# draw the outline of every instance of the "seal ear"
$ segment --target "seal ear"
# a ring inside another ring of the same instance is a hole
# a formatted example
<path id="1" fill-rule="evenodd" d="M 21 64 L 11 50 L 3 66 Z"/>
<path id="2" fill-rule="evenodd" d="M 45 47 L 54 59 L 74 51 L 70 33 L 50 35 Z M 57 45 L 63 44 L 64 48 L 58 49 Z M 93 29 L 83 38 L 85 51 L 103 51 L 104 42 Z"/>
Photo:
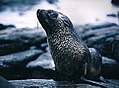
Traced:
<path id="1" fill-rule="evenodd" d="M 74 27 L 73 26 L 71 22 L 68 17 L 64 16 L 66 17 L 63 17 L 63 22 L 66 26 L 70 27 Z"/>

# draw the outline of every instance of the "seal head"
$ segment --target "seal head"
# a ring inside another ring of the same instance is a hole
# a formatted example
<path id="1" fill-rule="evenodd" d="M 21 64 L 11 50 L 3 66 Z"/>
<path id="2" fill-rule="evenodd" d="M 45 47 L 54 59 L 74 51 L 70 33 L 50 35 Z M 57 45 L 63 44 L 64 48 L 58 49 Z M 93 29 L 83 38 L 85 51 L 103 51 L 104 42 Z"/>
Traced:
<path id="1" fill-rule="evenodd" d="M 72 27 L 74 26 L 72 24 L 68 17 L 59 12 L 52 10 L 42 10 L 38 9 L 37 12 L 37 17 L 42 26 L 48 35 L 50 32 L 50 34 L 54 33 L 60 29 L 62 28 L 63 29 L 62 27 L 66 27 L 67 26 L 71 28 Z"/>

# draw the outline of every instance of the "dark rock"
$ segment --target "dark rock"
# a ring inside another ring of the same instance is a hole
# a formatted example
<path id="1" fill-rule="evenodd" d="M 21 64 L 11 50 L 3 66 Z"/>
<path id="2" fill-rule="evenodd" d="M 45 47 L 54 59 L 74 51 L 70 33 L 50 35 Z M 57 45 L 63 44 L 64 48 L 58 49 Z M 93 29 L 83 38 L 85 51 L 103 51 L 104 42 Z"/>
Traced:
<path id="1" fill-rule="evenodd" d="M 115 60 L 105 57 L 103 57 L 102 60 L 103 65 L 102 66 L 102 70 L 101 74 L 104 78 L 109 79 L 119 79 L 119 62 L 118 64 Z"/>
<path id="2" fill-rule="evenodd" d="M 111 14 L 107 14 L 108 17 L 117 17 L 117 15 L 113 13 Z"/>
<path id="3" fill-rule="evenodd" d="M 35 29 L 28 28 L 24 28 L 20 29 L 12 28 L 13 29 L 8 30 L 10 29 L 2 30 L 0 32 L 0 55 L 3 55 L 12 53 L 26 50 L 33 46 L 35 46 L 39 48 L 40 48 L 42 43 L 46 43 L 46 36 L 44 32 L 39 32 L 39 30 L 34 28 Z"/>
<path id="4" fill-rule="evenodd" d="M 14 86 L 4 78 L 0 76 L 0 88 L 15 88 L 15 86 Z"/>
<path id="5" fill-rule="evenodd" d="M 107 38 L 102 46 L 104 47 L 100 49 L 100 52 L 105 56 L 107 56 L 111 58 L 117 60 L 115 61 L 119 62 L 119 38 L 118 37 L 119 35 L 109 38 Z"/>
<path id="6" fill-rule="evenodd" d="M 4 56 L 0 56 L 0 75 L 2 75 L 4 77 L 11 79 L 23 78 L 27 77 L 28 73 L 27 72 L 26 66 L 28 62 L 29 63 L 31 61 L 36 59 L 39 55 L 43 53 L 41 50 L 28 50 L 23 52 L 17 53 L 16 53 Z"/>
<path id="7" fill-rule="evenodd" d="M 17 87 L 21 88 L 24 87 L 22 88 L 26 87 L 27 88 L 28 87 L 37 88 L 41 87 L 46 88 L 44 87 L 49 88 L 53 88 L 51 87 L 55 88 L 59 87 L 57 88 L 63 88 L 61 87 L 66 88 L 71 88 L 69 87 L 73 88 L 71 87 L 75 88 L 78 87 L 83 88 L 87 87 L 92 88 L 98 88 L 93 86 L 90 85 L 90 86 L 87 84 L 75 84 L 65 81 L 61 81 L 57 82 L 52 80 L 40 79 L 31 80 L 33 79 L 30 80 L 30 79 L 26 80 L 21 80 L 23 81 L 19 80 L 18 81 L 14 80 L 9 81 Z"/>
<path id="8" fill-rule="evenodd" d="M 94 29 L 92 30 L 96 29 L 107 28 L 105 27 L 117 26 L 117 24 L 113 23 L 106 22 L 100 23 L 96 22 L 98 23 L 88 24 L 87 24 L 83 26 L 84 30 L 89 29 Z"/>
<path id="9" fill-rule="evenodd" d="M 89 47 L 93 47 L 97 49 L 101 54 L 101 55 L 105 55 L 104 56 L 112 58 L 118 61 L 119 61 L 118 58 L 119 60 L 119 37 L 118 39 L 119 33 L 119 26 L 115 25 L 112 25 L 112 27 L 110 23 L 109 25 L 111 26 L 104 26 L 105 24 L 102 25 L 103 24 L 98 25 L 98 27 L 95 26 L 93 27 L 94 26 L 90 27 L 91 28 L 87 27 L 84 26 L 80 28 L 82 29 L 77 30 L 77 31 L 81 36 L 82 38 L 88 46 Z M 98 29 L 93 29 L 94 27 Z M 90 28 L 89 29 L 85 29 L 85 28 Z M 107 23 L 106 25 L 108 25 Z M 102 29 L 101 27 L 102 26 Z"/>
<path id="10" fill-rule="evenodd" d="M 10 24 L 11 25 L 6 25 L 0 24 L 0 30 L 1 30 L 9 28 L 15 28 L 15 26 Z"/>
<path id="11" fill-rule="evenodd" d="M 46 49 L 48 46 L 48 44 L 46 43 L 42 43 L 40 47 L 40 49 L 47 51 L 46 50 Z"/>
<path id="12" fill-rule="evenodd" d="M 29 62 L 27 65 L 28 68 L 41 67 L 45 69 L 53 69 L 54 71 L 55 64 L 54 66 L 54 62 L 50 53 L 49 50 L 48 51 L 39 56 L 36 60 Z"/>
<path id="13" fill-rule="evenodd" d="M 119 0 L 111 0 L 111 3 L 115 5 L 119 5 Z"/>
<path id="14" fill-rule="evenodd" d="M 45 0 L 51 4 L 53 4 L 59 1 L 57 0 Z"/>
<path id="15" fill-rule="evenodd" d="M 62 81 L 57 81 L 42 79 L 29 79 L 25 80 L 12 80 L 9 82 L 13 84 L 18 88 L 101 88 L 99 86 L 95 86 L 86 84 L 77 84 L 72 82 Z M 119 88 L 119 86 L 118 85 L 114 85 L 117 84 L 119 84 L 119 81 L 117 80 L 109 80 L 114 83 L 116 83 L 114 84 L 109 84 L 109 85 L 104 83 L 99 83 L 103 85 L 104 84 L 106 85 L 106 88 Z"/>
<path id="16" fill-rule="evenodd" d="M 28 67 L 31 71 L 31 77 L 34 78 L 52 78 L 52 80 L 54 76 L 55 78 L 55 73 L 54 69 L 55 67 L 54 62 L 49 51 L 48 49 L 48 51 L 39 56 L 36 60 L 32 61 L 31 62 L 27 64 L 27 69 Z"/>

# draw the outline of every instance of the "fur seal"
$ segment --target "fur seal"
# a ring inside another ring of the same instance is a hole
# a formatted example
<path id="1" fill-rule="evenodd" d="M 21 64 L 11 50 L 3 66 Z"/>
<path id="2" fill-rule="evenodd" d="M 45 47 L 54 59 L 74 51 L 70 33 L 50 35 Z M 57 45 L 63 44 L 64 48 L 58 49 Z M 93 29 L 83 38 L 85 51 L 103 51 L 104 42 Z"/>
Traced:
<path id="1" fill-rule="evenodd" d="M 53 59 L 55 64 L 55 67 L 59 74 L 64 77 L 64 79 L 76 80 L 82 76 L 86 74 L 87 70 L 87 67 L 90 59 L 90 54 L 89 50 L 86 45 L 85 45 L 80 37 L 76 32 L 71 22 L 68 17 L 59 12 L 51 10 L 40 10 L 40 8 L 37 12 L 37 16 L 39 21 L 46 32 L 49 45 L 49 46 L 51 53 Z"/>
<path id="2" fill-rule="evenodd" d="M 63 79 L 68 80 L 79 81 L 80 77 L 82 77 L 82 76 L 90 79 L 94 79 L 97 78 L 101 70 L 101 57 L 98 52 L 94 49 L 92 48 L 88 49 L 88 48 L 84 43 L 81 38 L 77 33 L 73 26 L 73 25 L 69 18 L 61 13 L 53 10 L 42 10 L 38 9 L 37 12 L 37 17 L 40 23 L 46 32 L 47 36 L 47 41 L 48 39 L 49 46 L 53 60 L 54 60 L 56 71 L 60 74 Z"/>

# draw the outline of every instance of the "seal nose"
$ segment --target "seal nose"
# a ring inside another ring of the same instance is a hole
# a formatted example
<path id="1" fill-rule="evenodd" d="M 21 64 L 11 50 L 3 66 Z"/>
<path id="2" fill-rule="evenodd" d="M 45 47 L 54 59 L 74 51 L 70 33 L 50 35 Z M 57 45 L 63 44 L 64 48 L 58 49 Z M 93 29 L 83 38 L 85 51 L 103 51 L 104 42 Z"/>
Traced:
<path id="1" fill-rule="evenodd" d="M 41 13 L 42 15 L 45 10 L 38 9 L 37 12 L 37 16 L 40 17 Z"/>
<path id="2" fill-rule="evenodd" d="M 41 9 L 43 10 L 39 9 L 38 8 L 37 13 L 38 13 L 42 12 L 41 13 L 46 10 Z"/>

